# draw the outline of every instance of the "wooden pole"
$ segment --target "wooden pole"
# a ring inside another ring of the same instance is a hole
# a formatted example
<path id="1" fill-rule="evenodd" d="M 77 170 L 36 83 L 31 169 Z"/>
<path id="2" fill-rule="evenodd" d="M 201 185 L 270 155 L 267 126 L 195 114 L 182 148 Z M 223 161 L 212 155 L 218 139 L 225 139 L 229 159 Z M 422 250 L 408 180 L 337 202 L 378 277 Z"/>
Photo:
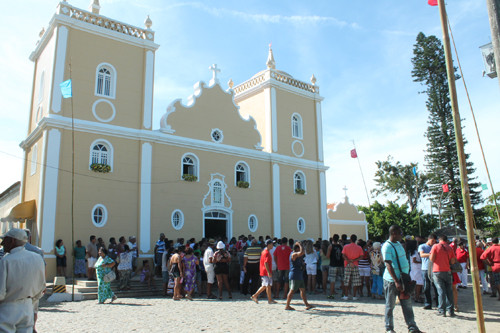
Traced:
<path id="1" fill-rule="evenodd" d="M 369 196 L 366 185 L 363 173 L 360 162 L 359 157 L 358 155 L 356 158 L 358 162 L 359 167 L 362 178 L 363 183 L 364 185 L 366 196 L 367 196 L 368 206 L 369 207 L 371 206 L 371 202 L 370 201 Z M 354 149 L 355 149 L 357 156 L 357 152 L 354 140 L 352 140 Z"/>
<path id="2" fill-rule="evenodd" d="M 500 84 L 500 0 L 486 0 L 490 25 L 492 43 L 493 47 L 496 72 Z"/>
<path id="3" fill-rule="evenodd" d="M 481 291 L 479 283 L 479 272 L 477 262 L 475 239 L 474 232 L 473 215 L 468 181 L 461 122 L 458 105 L 455 82 L 455 70 L 454 70 L 447 24 L 447 15 L 444 0 L 438 0 L 442 28 L 444 48 L 448 80 L 452 110 L 459 163 L 462 193 L 469 249 L 469 254 L 471 265 L 471 273 L 473 285 L 474 300 L 476 312 L 476 319 L 479 333 L 486 333 L 485 327 Z"/>

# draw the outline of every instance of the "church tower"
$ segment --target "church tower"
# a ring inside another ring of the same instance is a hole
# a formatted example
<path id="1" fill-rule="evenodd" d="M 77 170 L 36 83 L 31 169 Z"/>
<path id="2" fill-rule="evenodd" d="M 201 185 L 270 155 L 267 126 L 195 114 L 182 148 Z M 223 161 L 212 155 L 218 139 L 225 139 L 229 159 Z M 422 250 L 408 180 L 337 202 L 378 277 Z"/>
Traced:
<path id="1" fill-rule="evenodd" d="M 310 84 L 296 79 L 291 75 L 276 68 L 276 62 L 270 45 L 266 64 L 267 69 L 258 73 L 248 80 L 234 87 L 235 101 L 238 105 L 243 116 L 251 116 L 257 121 L 257 127 L 261 134 L 263 150 L 271 154 L 273 161 L 272 165 L 273 181 L 273 218 L 275 235 L 290 234 L 295 228 L 294 221 L 282 221 L 282 215 L 283 209 L 293 213 L 305 199 L 312 205 L 319 205 L 317 212 L 325 211 L 326 203 L 326 187 L 323 146 L 321 103 L 323 99 L 319 94 L 319 88 L 316 84 L 316 78 L 312 75 Z M 314 226 L 324 238 L 328 238 L 326 213 L 319 216 L 310 216 L 307 222 L 308 227 Z M 305 225 L 306 217 L 297 219 L 297 229 L 301 229 L 301 224 Z M 309 168 L 294 167 L 299 162 L 309 164 Z M 320 190 L 318 191 L 308 191 L 308 187 Z M 293 188 L 289 187 L 291 178 L 293 182 Z M 300 211 L 295 212 L 300 217 Z"/>
<path id="2" fill-rule="evenodd" d="M 37 215 L 33 225 L 29 226 L 34 232 L 34 241 L 47 253 L 51 253 L 56 239 L 61 238 L 70 245 L 71 233 L 60 224 L 69 224 L 71 219 L 72 173 L 74 169 L 74 197 L 78 204 L 74 206 L 75 234 L 86 235 L 91 232 L 77 222 L 92 217 L 93 225 L 105 227 L 108 207 L 114 208 L 122 214 L 118 218 L 140 218 L 140 208 L 139 203 L 142 163 L 150 163 L 150 144 L 138 140 L 131 144 L 126 138 L 152 131 L 153 87 L 155 52 L 159 46 L 155 42 L 151 18 L 147 17 L 142 28 L 108 18 L 100 13 L 101 7 L 98 0 L 92 0 L 87 11 L 74 7 L 66 1 L 60 2 L 47 28 L 40 31 L 40 39 L 30 57 L 35 66 L 28 133 L 27 137 L 21 144 L 27 161 L 24 167 L 21 194 L 21 201 L 36 200 Z M 113 186 L 121 178 L 131 181 L 119 191 L 125 194 L 119 208 Z M 63 98 L 60 87 L 61 82 L 71 79 L 72 87 L 72 98 Z M 128 235 L 137 235 L 136 225 L 124 228 Z"/>

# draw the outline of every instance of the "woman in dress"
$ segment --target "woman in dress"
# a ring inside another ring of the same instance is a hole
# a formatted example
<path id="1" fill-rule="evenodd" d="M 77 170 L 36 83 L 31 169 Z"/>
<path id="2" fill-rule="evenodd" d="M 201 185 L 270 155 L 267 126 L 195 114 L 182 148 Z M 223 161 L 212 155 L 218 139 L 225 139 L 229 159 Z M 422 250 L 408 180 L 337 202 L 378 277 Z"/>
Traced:
<path id="1" fill-rule="evenodd" d="M 110 272 L 116 263 L 107 255 L 108 253 L 105 248 L 101 247 L 98 251 L 99 257 L 95 265 L 96 272 L 98 284 L 98 303 L 103 304 L 105 300 L 111 298 L 111 303 L 117 299 L 117 297 L 112 291 L 110 286 L 111 282 L 104 282 L 104 276 Z"/>
<path id="2" fill-rule="evenodd" d="M 406 242 L 406 248 L 408 255 L 410 259 L 410 276 L 412 280 L 416 282 L 415 297 L 414 301 L 417 303 L 423 303 L 423 301 L 420 297 L 423 286 L 423 279 L 421 267 L 422 267 L 422 263 L 421 258 L 417 250 L 418 245 L 416 240 L 411 240 Z"/>
<path id="3" fill-rule="evenodd" d="M 77 240 L 76 245 L 74 249 L 75 261 L 75 270 L 74 272 L 76 277 L 85 277 L 86 271 L 85 256 L 86 258 L 86 248 L 82 245 L 81 240 Z"/>
<path id="4" fill-rule="evenodd" d="M 225 249 L 225 245 L 221 240 L 217 244 L 217 250 L 214 254 L 214 270 L 217 279 L 219 296 L 219 300 L 222 300 L 222 289 L 224 285 L 227 290 L 229 295 L 229 299 L 232 299 L 232 295 L 228 277 L 229 273 L 229 263 L 231 260 L 231 255 Z"/>
<path id="5" fill-rule="evenodd" d="M 196 283 L 196 268 L 199 263 L 199 260 L 194 254 L 193 248 L 187 247 L 185 251 L 185 255 L 183 259 L 184 269 L 184 288 L 186 292 L 186 298 L 192 301 L 192 298 Z"/>
<path id="6" fill-rule="evenodd" d="M 61 276 L 65 277 L 66 275 L 66 250 L 64 246 L 63 242 L 60 238 L 56 243 L 55 246 L 56 262 L 57 272 L 57 276 Z"/>

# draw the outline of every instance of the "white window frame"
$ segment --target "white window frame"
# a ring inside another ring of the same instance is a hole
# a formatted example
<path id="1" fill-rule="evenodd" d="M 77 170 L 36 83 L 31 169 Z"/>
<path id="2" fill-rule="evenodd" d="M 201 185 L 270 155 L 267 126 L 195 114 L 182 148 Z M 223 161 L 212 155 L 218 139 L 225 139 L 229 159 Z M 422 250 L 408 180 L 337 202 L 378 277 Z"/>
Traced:
<path id="1" fill-rule="evenodd" d="M 306 222 L 304 218 L 300 217 L 299 217 L 297 221 L 297 229 L 299 233 L 303 234 L 305 232 L 306 228 Z M 300 221 L 304 222 L 302 223 L 303 227 L 301 231 L 300 225 Z"/>
<path id="2" fill-rule="evenodd" d="M 117 74 L 116 70 L 114 66 L 108 63 L 102 63 L 97 66 L 96 70 L 95 79 L 95 88 L 94 90 L 95 96 L 99 96 L 108 98 L 115 99 L 116 95 L 116 90 Z M 102 92 L 100 93 L 99 94 L 98 90 L 99 73 L 102 67 L 106 67 L 110 72 L 110 94 L 108 95 L 104 94 L 104 87 Z"/>
<path id="3" fill-rule="evenodd" d="M 38 103 L 40 104 L 42 102 L 44 93 L 45 81 L 45 71 L 42 71 L 41 75 L 40 73 L 40 79 L 38 93 Z"/>
<path id="4" fill-rule="evenodd" d="M 298 188 L 296 179 L 297 175 L 301 175 L 302 179 L 302 183 L 303 183 L 302 189 L 307 193 L 306 179 L 305 173 L 299 170 L 296 170 L 293 177 L 294 190 L 294 194 Z"/>
<path id="5" fill-rule="evenodd" d="M 114 153 L 114 149 L 112 145 L 108 140 L 102 139 L 98 139 L 94 141 L 93 141 L 91 145 L 90 144 L 89 155 L 89 170 L 91 170 L 90 166 L 93 162 L 93 147 L 99 144 L 106 146 L 108 153 L 107 159 L 107 163 L 110 167 L 110 172 L 114 171 L 113 170 Z"/>
<path id="6" fill-rule="evenodd" d="M 251 214 L 248 218 L 248 227 L 250 232 L 256 232 L 258 228 L 258 219 L 255 214 Z M 251 219 L 253 218 L 255 222 L 255 224 L 253 228 L 252 228 L 250 224 L 251 224 Z"/>
<path id="7" fill-rule="evenodd" d="M 178 209 L 177 209 L 173 211 L 171 215 L 171 221 L 172 227 L 176 230 L 181 230 L 184 225 L 184 215 L 182 211 Z M 179 218 L 179 222 L 177 226 L 176 227 L 174 219 L 176 215 L 177 214 Z"/>
<path id="8" fill-rule="evenodd" d="M 239 161 L 235 164 L 234 171 L 235 186 L 237 186 L 238 178 L 237 180 L 237 176 L 238 170 L 237 169 L 240 164 L 245 168 L 245 172 L 246 180 L 249 184 L 249 188 L 251 185 L 250 169 L 249 164 L 243 161 Z"/>
<path id="9" fill-rule="evenodd" d="M 301 115 L 297 113 L 293 113 L 291 117 L 291 123 L 292 137 L 295 138 L 299 139 L 303 139 L 303 123 Z M 295 128 L 295 124 L 297 124 L 297 132 L 299 133 L 295 133 L 294 126 Z M 297 120 L 293 120 L 296 116 Z"/>
<path id="10" fill-rule="evenodd" d="M 108 212 L 106 207 L 102 204 L 97 204 L 92 208 L 91 213 L 91 220 L 94 225 L 95 226 L 101 228 L 99 227 L 104 227 L 104 225 L 106 225 L 108 218 Z M 99 210 L 99 207 L 102 211 L 102 219 L 101 223 L 97 223 L 95 220 L 95 213 L 98 208 Z"/>
<path id="11" fill-rule="evenodd" d="M 189 152 L 184 154 L 181 159 L 180 178 L 180 179 L 184 179 L 182 177 L 184 173 L 183 174 L 184 164 L 184 158 L 186 157 L 190 157 L 192 160 L 193 158 L 194 166 L 194 174 L 197 178 L 196 182 L 197 181 L 198 182 L 200 178 L 199 176 L 200 166 L 199 158 L 194 154 Z"/>
<path id="12" fill-rule="evenodd" d="M 35 144 L 32 149 L 31 154 L 31 160 L 30 175 L 34 175 L 35 174 L 37 169 L 38 151 L 38 144 Z"/>
<path id="13" fill-rule="evenodd" d="M 225 187 L 223 181 L 219 179 L 215 179 L 212 183 L 210 188 L 211 192 L 211 205 L 214 206 L 224 206 Z M 216 184 L 220 184 L 220 186 L 216 186 Z M 219 201 L 215 201 L 218 197 Z"/>
<path id="14" fill-rule="evenodd" d="M 211 132 L 210 137 L 213 142 L 218 143 L 222 143 L 224 138 L 223 131 L 218 128 L 215 128 L 211 130 Z M 213 137 L 213 135 L 216 131 L 217 132 L 220 134 L 220 138 L 219 140 L 215 140 Z"/>

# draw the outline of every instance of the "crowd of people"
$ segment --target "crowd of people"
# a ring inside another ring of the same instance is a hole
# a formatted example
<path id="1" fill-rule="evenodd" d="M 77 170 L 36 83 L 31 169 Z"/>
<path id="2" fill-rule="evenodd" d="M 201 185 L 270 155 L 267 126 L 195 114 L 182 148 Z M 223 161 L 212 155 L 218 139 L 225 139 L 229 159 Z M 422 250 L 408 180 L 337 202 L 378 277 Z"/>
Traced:
<path id="1" fill-rule="evenodd" d="M 78 239 L 72 253 L 75 259 L 74 276 L 98 281 L 98 302 L 103 303 L 109 299 L 113 302 L 116 298 L 111 288 L 111 282 L 116 276 L 119 290 L 130 290 L 130 277 L 136 274 L 140 276 L 140 281 L 153 289 L 156 277 L 163 279 L 163 295 L 171 294 L 174 301 L 199 297 L 223 300 L 225 291 L 228 299 L 232 299 L 233 292 L 237 291 L 258 304 L 260 295 L 265 293 L 268 303 L 273 304 L 281 297 L 286 301 L 285 310 L 295 310 L 289 305 L 295 292 L 299 292 L 307 310 L 314 307 L 307 300 L 307 294 L 324 294 L 328 299 L 357 300 L 361 297 L 370 297 L 374 299 L 385 299 L 385 324 L 387 333 L 394 331 L 393 311 L 398 297 L 410 332 L 419 332 L 413 316 L 413 304 L 421 303 L 424 310 L 431 310 L 434 303 L 438 315 L 454 317 L 459 310 L 458 289 L 467 287 L 467 276 L 470 266 L 467 245 L 463 240 L 455 239 L 449 242 L 446 236 L 431 234 L 427 238 L 407 236 L 403 239 L 400 226 L 391 226 L 389 239 L 384 242 L 357 239 L 357 235 L 334 235 L 328 240 L 296 240 L 285 238 L 257 237 L 241 235 L 237 238 L 203 239 L 197 241 L 193 238 L 186 241 L 182 238 L 170 240 L 162 233 L 156 243 L 152 260 L 143 257 L 138 264 L 139 255 L 135 237 L 110 238 L 108 244 L 93 235 L 85 248 Z M 477 259 L 483 294 L 500 299 L 500 248 L 497 238 L 481 240 L 477 239 L 476 246 Z M 58 275 L 66 275 L 66 249 L 62 240 L 58 240 L 55 245 L 56 262 Z M 11 253 L 0 262 L 3 266 L 13 257 Z M 5 301 L 1 296 L 1 289 L 5 281 L 0 281 L 0 308 Z M 29 297 L 37 298 L 38 294 Z"/>

